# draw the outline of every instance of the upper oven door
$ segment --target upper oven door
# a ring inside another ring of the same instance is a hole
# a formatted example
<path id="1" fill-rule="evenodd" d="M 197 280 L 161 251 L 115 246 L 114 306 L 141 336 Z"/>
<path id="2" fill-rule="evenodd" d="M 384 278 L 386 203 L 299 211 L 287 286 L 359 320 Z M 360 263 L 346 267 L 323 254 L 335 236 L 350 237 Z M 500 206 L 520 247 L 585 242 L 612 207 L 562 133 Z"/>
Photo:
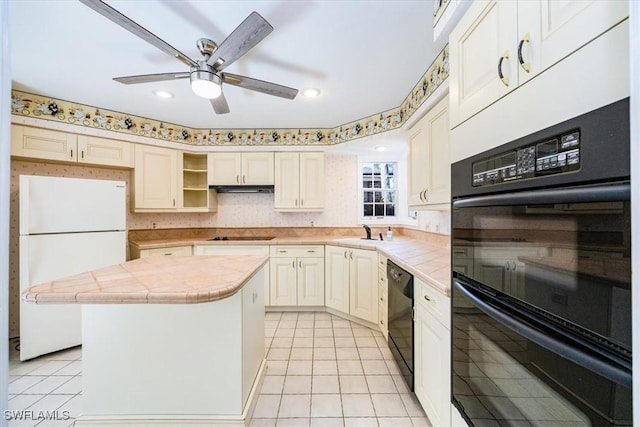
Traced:
<path id="1" fill-rule="evenodd" d="M 555 320 L 572 323 L 626 350 L 631 351 L 631 268 L 630 185 L 628 180 L 616 183 L 535 190 L 455 199 L 452 208 L 452 263 L 455 278 L 463 282 L 482 285 L 499 295 L 508 295 Z"/>

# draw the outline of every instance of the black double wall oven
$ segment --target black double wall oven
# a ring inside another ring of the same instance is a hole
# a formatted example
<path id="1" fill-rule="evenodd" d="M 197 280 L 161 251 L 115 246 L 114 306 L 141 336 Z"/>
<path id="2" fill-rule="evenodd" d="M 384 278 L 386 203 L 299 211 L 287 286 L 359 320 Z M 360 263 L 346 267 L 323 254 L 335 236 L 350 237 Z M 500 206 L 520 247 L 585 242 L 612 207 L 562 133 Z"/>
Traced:
<path id="1" fill-rule="evenodd" d="M 554 425 L 599 426 L 632 424 L 631 257 L 631 228 L 629 142 L 629 103 L 627 98 L 452 165 L 452 401 L 469 425 Z"/>

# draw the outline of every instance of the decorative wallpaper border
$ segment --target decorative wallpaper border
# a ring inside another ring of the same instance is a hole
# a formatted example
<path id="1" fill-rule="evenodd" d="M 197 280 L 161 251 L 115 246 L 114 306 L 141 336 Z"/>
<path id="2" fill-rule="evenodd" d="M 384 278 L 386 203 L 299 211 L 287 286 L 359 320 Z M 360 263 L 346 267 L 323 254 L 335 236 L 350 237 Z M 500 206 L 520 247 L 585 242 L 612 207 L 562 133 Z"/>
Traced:
<path id="1" fill-rule="evenodd" d="M 400 128 L 411 116 L 449 76 L 449 53 L 447 44 L 399 107 L 329 129 L 196 129 L 104 109 L 46 97 L 12 89 L 11 108 L 14 115 L 34 116 L 43 119 L 74 124 L 80 126 L 103 129 L 128 134 L 133 134 L 168 141 L 200 146 L 303 145 L 333 145 Z"/>

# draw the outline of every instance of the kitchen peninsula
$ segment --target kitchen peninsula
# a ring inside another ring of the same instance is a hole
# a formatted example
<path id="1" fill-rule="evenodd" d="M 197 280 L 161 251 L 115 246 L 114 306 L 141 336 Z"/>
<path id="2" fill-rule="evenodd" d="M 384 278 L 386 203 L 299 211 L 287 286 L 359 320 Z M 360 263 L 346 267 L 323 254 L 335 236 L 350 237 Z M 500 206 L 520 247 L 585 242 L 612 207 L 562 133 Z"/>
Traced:
<path id="1" fill-rule="evenodd" d="M 22 295 L 25 301 L 37 304 L 82 304 L 83 340 L 83 410 L 75 425 L 143 426 L 246 426 L 265 371 L 264 354 L 264 278 L 267 256 L 223 256 L 171 257 L 155 256 L 136 260 L 31 287 Z"/>

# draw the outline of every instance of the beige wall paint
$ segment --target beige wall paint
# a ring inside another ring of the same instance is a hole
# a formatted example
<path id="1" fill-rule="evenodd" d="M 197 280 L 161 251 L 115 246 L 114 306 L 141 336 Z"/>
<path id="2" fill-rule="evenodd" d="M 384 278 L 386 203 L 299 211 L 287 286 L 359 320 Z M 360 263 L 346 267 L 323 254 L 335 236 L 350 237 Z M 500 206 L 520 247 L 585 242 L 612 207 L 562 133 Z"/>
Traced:
<path id="1" fill-rule="evenodd" d="M 11 337 L 19 335 L 19 231 L 18 218 L 19 174 L 114 180 L 127 181 L 127 229 L 150 229 L 152 221 L 156 223 L 158 228 L 223 227 L 258 227 L 263 226 L 276 227 L 311 226 L 312 220 L 315 226 L 357 226 L 357 157 L 349 155 L 327 155 L 325 159 L 326 191 L 326 208 L 320 213 L 280 213 L 274 211 L 273 194 L 220 194 L 219 199 L 218 213 L 203 213 L 199 214 L 185 213 L 131 213 L 129 202 L 131 171 L 63 164 L 55 164 L 13 160 L 11 165 L 9 265 L 9 324 Z"/>

